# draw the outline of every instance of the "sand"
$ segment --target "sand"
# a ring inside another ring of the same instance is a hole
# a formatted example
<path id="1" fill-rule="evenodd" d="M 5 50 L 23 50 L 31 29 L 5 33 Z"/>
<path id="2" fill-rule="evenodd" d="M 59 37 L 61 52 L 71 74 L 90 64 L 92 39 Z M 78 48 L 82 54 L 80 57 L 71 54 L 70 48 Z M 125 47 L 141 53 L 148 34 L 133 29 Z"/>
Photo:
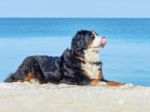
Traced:
<path id="1" fill-rule="evenodd" d="M 18 83 L 0 83 L 0 112 L 149 112 L 150 110 L 150 87 L 144 87 L 140 86 L 136 87 L 131 84 L 127 84 L 123 86 L 119 87 L 108 87 L 104 85 L 98 86 L 78 86 L 61 84 L 61 85 L 46 84 L 40 85 L 40 84 Z"/>

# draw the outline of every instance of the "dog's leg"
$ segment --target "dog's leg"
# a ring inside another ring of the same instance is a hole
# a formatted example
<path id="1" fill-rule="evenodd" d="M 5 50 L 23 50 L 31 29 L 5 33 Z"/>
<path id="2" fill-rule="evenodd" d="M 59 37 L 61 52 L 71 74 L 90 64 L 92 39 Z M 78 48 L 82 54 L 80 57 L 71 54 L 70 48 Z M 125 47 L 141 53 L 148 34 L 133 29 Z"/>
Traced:
<path id="1" fill-rule="evenodd" d="M 27 81 L 31 83 L 40 83 L 39 79 L 36 77 L 37 76 L 31 73 L 28 73 L 24 80 L 25 81 Z"/>
<path id="2" fill-rule="evenodd" d="M 25 59 L 22 64 L 18 67 L 17 71 L 6 79 L 5 82 L 25 82 L 27 81 L 31 83 L 36 83 L 38 82 L 42 84 L 47 82 L 46 81 L 42 71 L 39 64 L 38 63 L 33 57 L 29 57 Z"/>
<path id="3" fill-rule="evenodd" d="M 117 87 L 124 85 L 124 84 L 117 82 L 105 80 L 102 81 L 97 79 L 94 79 L 90 81 L 90 85 L 94 86 L 99 85 L 113 86 L 117 86 L 115 87 L 119 86 Z"/>
<path id="4" fill-rule="evenodd" d="M 124 85 L 118 82 L 105 80 L 103 77 L 103 73 L 101 69 L 100 71 L 99 76 L 100 77 L 100 81 L 104 83 L 106 83 L 107 86 L 119 86 Z"/>
<path id="5" fill-rule="evenodd" d="M 94 79 L 90 81 L 90 85 L 95 86 L 101 81 L 97 79 Z"/>
<path id="6" fill-rule="evenodd" d="M 105 80 L 103 81 L 106 82 L 107 85 L 110 86 L 121 86 L 125 84 L 123 84 L 118 82 Z"/>

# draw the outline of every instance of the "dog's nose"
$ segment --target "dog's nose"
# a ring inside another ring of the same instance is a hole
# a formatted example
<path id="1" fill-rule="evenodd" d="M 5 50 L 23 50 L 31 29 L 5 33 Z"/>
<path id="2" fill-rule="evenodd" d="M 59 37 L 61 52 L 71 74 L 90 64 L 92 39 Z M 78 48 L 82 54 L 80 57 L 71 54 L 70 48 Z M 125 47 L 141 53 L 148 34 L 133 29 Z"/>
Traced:
<path id="1" fill-rule="evenodd" d="M 106 45 L 107 41 L 106 37 L 101 37 L 101 41 L 100 45 L 102 48 Z"/>

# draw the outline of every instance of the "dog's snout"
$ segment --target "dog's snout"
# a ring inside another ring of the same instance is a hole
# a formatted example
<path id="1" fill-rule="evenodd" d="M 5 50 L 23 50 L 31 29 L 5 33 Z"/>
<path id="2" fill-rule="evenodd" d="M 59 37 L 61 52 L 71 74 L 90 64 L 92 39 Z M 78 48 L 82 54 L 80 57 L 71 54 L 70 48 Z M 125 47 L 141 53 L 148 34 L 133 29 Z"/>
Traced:
<path id="1" fill-rule="evenodd" d="M 107 41 L 106 37 L 102 36 L 104 37 L 101 37 L 100 45 L 102 48 L 106 45 Z"/>

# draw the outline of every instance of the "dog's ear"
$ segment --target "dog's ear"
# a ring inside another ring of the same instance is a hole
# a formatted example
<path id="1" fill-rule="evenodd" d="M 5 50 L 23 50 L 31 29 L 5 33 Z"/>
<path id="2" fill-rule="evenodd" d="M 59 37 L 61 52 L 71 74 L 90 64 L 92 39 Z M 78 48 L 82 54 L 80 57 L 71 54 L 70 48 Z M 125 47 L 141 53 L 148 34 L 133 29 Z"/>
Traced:
<path id="1" fill-rule="evenodd" d="M 93 35 L 92 31 L 82 30 L 81 30 L 77 32 L 73 38 L 71 44 L 71 49 L 73 52 L 74 53 L 79 56 L 84 55 L 84 51 L 83 50 L 87 49 L 89 44 L 92 42 L 95 36 Z"/>
<path id="2" fill-rule="evenodd" d="M 75 54 L 79 56 L 82 56 L 83 54 L 83 46 L 84 48 L 83 43 L 83 38 L 82 40 L 83 36 L 82 38 L 83 35 L 79 35 L 79 33 L 77 33 L 73 38 L 71 44 L 71 51 Z"/>
<path id="3" fill-rule="evenodd" d="M 73 49 L 74 48 L 80 50 L 81 48 L 85 48 L 85 31 L 81 30 L 82 31 L 78 31 L 73 38 L 72 41 L 71 45 Z"/>

